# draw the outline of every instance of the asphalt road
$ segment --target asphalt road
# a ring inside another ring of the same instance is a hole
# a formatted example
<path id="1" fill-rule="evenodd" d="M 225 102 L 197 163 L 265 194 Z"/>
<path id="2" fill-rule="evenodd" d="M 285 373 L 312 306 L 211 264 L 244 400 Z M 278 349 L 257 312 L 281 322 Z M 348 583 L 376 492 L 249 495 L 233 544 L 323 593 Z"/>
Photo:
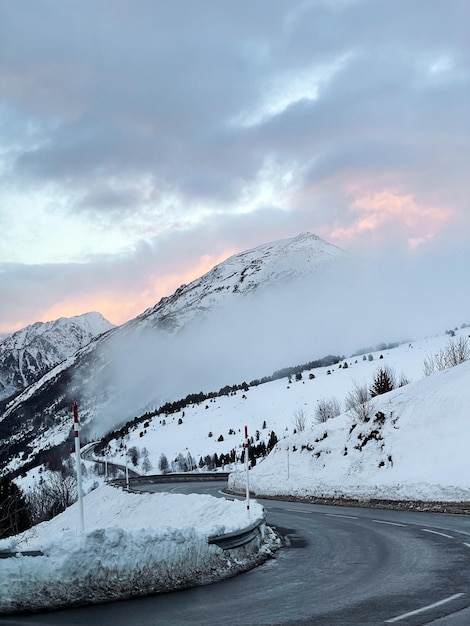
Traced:
<path id="1" fill-rule="evenodd" d="M 393 624 L 402 625 L 467 626 L 470 622 L 470 517 L 466 516 L 400 512 L 358 508 L 347 508 L 260 500 L 268 510 L 268 523 L 278 529 L 287 545 L 262 566 L 229 580 L 212 585 L 179 592 L 53 613 L 0 619 L 0 624 L 55 625 L 172 626 L 220 626 L 305 625 L 334 626 Z M 170 489 L 176 492 L 203 492 L 217 494 L 223 484 L 193 484 L 171 486 L 153 485 L 152 490 Z"/>

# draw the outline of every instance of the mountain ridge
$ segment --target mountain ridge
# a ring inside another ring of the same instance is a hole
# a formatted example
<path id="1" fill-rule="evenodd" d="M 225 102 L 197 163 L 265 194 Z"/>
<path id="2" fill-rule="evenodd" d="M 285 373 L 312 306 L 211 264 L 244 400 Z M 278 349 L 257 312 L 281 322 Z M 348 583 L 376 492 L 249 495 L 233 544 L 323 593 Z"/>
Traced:
<path id="1" fill-rule="evenodd" d="M 98 419 L 104 430 L 104 415 L 112 427 L 168 399 L 176 399 L 202 385 L 211 388 L 226 376 L 231 378 L 224 342 L 234 335 L 233 326 L 246 302 L 257 303 L 260 295 L 268 293 L 275 300 L 279 291 L 297 280 L 315 280 L 327 273 L 340 273 L 347 253 L 314 235 L 305 233 L 297 237 L 265 244 L 234 255 L 188 285 L 184 285 L 136 318 L 96 338 L 38 380 L 8 403 L 0 417 L 0 440 L 18 443 L 23 438 L 26 446 L 37 436 L 45 436 L 44 447 L 51 441 L 64 440 L 70 431 L 70 405 L 75 400 L 80 403 L 83 424 Z M 255 338 L 246 349 L 246 359 L 256 351 Z M 213 366 L 213 360 L 223 359 L 223 364 Z M 227 321 L 227 313 L 236 310 L 232 318 Z M 245 317 L 252 318 L 252 310 L 248 308 Z M 210 321 L 202 328 L 202 320 L 210 317 Z"/>
<path id="2" fill-rule="evenodd" d="M 37 322 L 33 324 L 0 338 L 0 400 L 18 393 L 42 377 L 45 373 L 89 343 L 95 337 L 111 329 L 113 325 L 97 312 L 90 312 L 68 318 L 63 317 L 47 322 Z"/>

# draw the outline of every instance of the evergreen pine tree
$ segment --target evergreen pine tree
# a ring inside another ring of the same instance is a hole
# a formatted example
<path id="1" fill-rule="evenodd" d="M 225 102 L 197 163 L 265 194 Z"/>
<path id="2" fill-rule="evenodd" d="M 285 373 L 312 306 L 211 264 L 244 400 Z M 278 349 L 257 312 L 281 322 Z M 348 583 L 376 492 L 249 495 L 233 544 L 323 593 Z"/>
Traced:
<path id="1" fill-rule="evenodd" d="M 395 377 L 393 371 L 389 367 L 385 366 L 379 368 L 376 374 L 374 379 L 373 384 L 370 390 L 371 398 L 388 392 L 392 390 L 396 387 Z"/>

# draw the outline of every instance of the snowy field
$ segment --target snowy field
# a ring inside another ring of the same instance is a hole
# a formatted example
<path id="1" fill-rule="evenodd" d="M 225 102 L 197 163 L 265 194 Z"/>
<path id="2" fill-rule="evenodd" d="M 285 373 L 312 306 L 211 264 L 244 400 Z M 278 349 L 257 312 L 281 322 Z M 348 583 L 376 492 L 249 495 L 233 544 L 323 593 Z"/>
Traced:
<path id="1" fill-rule="evenodd" d="M 146 448 L 152 465 L 151 473 L 158 473 L 159 456 L 164 453 L 171 462 L 180 453 L 191 456 L 194 462 L 208 454 L 227 454 L 232 447 L 241 455 L 243 442 L 244 426 L 248 426 L 249 435 L 267 442 L 272 430 L 280 440 L 273 453 L 250 471 L 250 487 L 258 494 L 343 494 L 360 498 L 376 497 L 421 499 L 470 500 L 470 467 L 466 445 L 470 435 L 468 408 L 470 404 L 470 362 L 426 378 L 424 372 L 424 361 L 448 346 L 451 337 L 443 335 L 402 344 L 397 347 L 348 358 L 340 364 L 311 370 L 315 378 L 304 372 L 301 380 L 284 378 L 186 407 L 177 413 L 153 418 L 147 426 L 141 423 L 125 437 L 126 447 Z M 358 424 L 350 434 L 354 419 L 345 409 L 345 398 L 355 385 L 371 386 L 378 369 L 385 366 L 393 369 L 398 379 L 403 374 L 411 383 L 374 399 L 373 419 L 367 424 Z M 315 422 L 315 410 L 320 400 L 337 398 L 343 414 L 319 426 Z M 294 413 L 299 410 L 304 411 L 307 423 L 304 433 L 294 434 Z M 123 440 L 111 441 L 111 459 L 124 463 Z M 232 486 L 244 487 L 244 469 L 240 466 L 230 479 Z M 469 328 L 455 330 L 455 340 L 468 339 Z M 385 422 L 382 426 L 373 421 L 378 410 L 385 414 Z M 143 473 L 141 463 L 136 469 Z M 234 471 L 229 464 L 224 469 Z"/>
<path id="2" fill-rule="evenodd" d="M 0 541 L 0 550 L 41 550 L 45 556 L 19 556 L 0 560 L 0 613 L 50 609 L 82 604 L 95 603 L 141 595 L 168 591 L 205 584 L 229 577 L 251 568 L 268 557 L 278 544 L 271 530 L 263 525 L 259 541 L 227 553 L 207 541 L 208 536 L 234 531 L 263 518 L 263 507 L 255 502 L 251 503 L 250 521 L 247 516 L 245 503 L 202 495 L 160 494 L 135 494 L 104 485 L 84 497 L 85 532 L 80 534 L 78 503 L 53 519 L 43 523 L 16 537 Z"/>
<path id="3" fill-rule="evenodd" d="M 349 414 L 344 414 L 281 441 L 267 458 L 250 471 L 250 488 L 255 494 L 329 497 L 344 497 L 368 500 L 373 499 L 470 502 L 470 465 L 468 449 L 470 434 L 469 410 L 470 402 L 470 361 L 461 364 L 374 398 L 370 422 L 360 422 Z M 229 487 L 243 490 L 245 482 L 241 474 L 234 473 L 229 476 Z"/>

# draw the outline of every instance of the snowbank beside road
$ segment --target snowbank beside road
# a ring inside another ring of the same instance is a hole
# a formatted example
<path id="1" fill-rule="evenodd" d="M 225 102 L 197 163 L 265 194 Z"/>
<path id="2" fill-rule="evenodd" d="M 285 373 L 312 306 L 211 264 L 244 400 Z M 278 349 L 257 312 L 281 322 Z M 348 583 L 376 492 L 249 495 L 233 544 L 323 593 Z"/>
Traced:
<path id="1" fill-rule="evenodd" d="M 347 414 L 342 415 L 287 438 L 278 443 L 268 457 L 250 470 L 250 489 L 257 495 L 329 498 L 376 499 L 422 501 L 470 502 L 470 491 L 468 442 L 470 435 L 468 408 L 470 404 L 470 360 L 459 365 L 374 398 L 370 419 L 364 423 Z M 232 473 L 229 477 L 229 488 L 242 491 L 246 488 L 243 474 Z"/>
<path id="2" fill-rule="evenodd" d="M 50 609 L 80 604 L 101 602 L 201 585 L 228 577 L 254 566 L 269 555 L 275 543 L 270 529 L 262 528 L 263 532 L 257 544 L 233 550 L 229 555 L 217 546 L 208 544 L 207 537 L 237 530 L 248 525 L 245 503 L 201 495 L 157 494 L 132 494 L 104 485 L 85 497 L 85 533 L 78 533 L 78 507 L 74 505 L 51 521 L 40 524 L 20 536 L 0 542 L 0 550 L 41 550 L 45 555 L 37 557 L 21 556 L 0 560 L 0 613 Z M 251 507 L 251 521 L 263 518 L 263 507 L 254 501 Z"/>

